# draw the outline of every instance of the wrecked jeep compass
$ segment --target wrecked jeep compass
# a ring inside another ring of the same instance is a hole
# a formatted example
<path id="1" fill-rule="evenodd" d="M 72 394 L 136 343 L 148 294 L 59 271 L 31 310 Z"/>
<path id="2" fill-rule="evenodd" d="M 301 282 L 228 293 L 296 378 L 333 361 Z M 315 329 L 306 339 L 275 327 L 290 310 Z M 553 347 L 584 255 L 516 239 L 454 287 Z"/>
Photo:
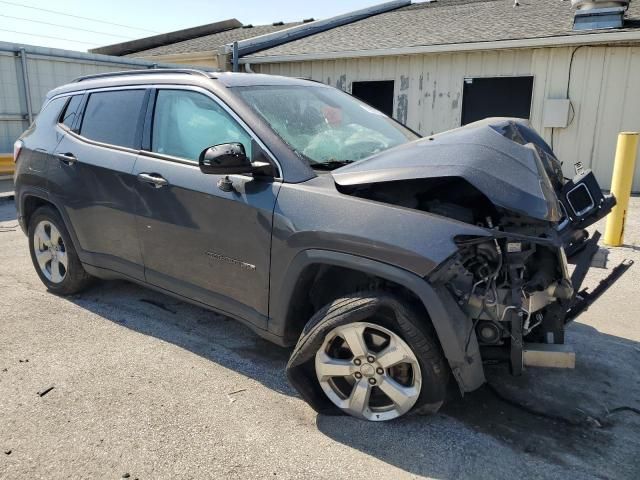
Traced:
<path id="1" fill-rule="evenodd" d="M 410 412 L 433 413 L 443 404 L 447 383 L 454 380 L 462 393 L 476 389 L 484 383 L 483 362 L 505 361 L 517 376 L 529 365 L 570 366 L 572 358 L 564 345 L 564 329 L 630 266 L 623 262 L 591 293 L 581 287 L 598 247 L 599 233 L 589 237 L 585 229 L 610 211 L 616 200 L 602 193 L 590 170 L 567 180 L 550 147 L 521 119 L 489 119 L 425 139 L 349 95 L 320 83 L 266 75 L 218 73 L 181 69 L 120 72 L 84 77 L 50 92 L 36 121 L 15 144 L 17 208 L 36 272 L 51 292 L 65 295 L 80 292 L 96 278 L 129 280 L 233 317 L 280 346 L 295 346 L 286 373 L 303 398 L 319 412 L 343 412 L 366 420 L 389 420 Z"/>

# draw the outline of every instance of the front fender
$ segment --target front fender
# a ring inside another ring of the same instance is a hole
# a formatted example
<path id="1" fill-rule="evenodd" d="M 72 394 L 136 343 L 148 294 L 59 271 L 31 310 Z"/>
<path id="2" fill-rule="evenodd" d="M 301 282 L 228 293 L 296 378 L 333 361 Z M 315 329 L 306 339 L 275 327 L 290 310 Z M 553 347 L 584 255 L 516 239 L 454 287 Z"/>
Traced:
<path id="1" fill-rule="evenodd" d="M 472 330 L 471 320 L 464 315 L 446 289 L 434 287 L 425 279 L 411 272 L 389 264 L 358 256 L 332 251 L 313 249 L 308 249 L 297 254 L 291 263 L 282 281 L 271 290 L 269 331 L 278 335 L 284 335 L 286 330 L 285 324 L 289 305 L 293 300 L 295 287 L 300 276 L 307 267 L 318 264 L 342 267 L 357 270 L 403 286 L 415 294 L 423 304 L 435 329 L 444 353 L 461 390 L 465 392 L 474 390 L 485 382 L 484 373 L 477 343 L 474 334 L 465 354 L 465 345 L 468 333 Z"/>

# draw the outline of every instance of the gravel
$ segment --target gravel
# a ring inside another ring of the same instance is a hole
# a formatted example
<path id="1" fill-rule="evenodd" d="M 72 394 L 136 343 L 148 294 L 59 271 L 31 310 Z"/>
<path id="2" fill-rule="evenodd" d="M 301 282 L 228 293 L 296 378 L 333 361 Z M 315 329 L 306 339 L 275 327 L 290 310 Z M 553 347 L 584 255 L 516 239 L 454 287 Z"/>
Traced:
<path id="1" fill-rule="evenodd" d="M 289 352 L 262 340 L 237 322 L 126 282 L 101 282 L 81 295 L 64 298 L 47 293 L 31 266 L 26 239 L 17 225 L 13 203 L 0 201 L 0 401 L 0 478 L 328 478 L 436 478 L 440 479 L 515 478 L 640 478 L 640 416 L 632 410 L 640 408 L 640 329 L 638 322 L 640 267 L 635 266 L 602 299 L 569 328 L 568 339 L 578 353 L 576 370 L 531 369 L 521 378 L 512 378 L 500 367 L 489 369 L 491 386 L 451 402 L 433 417 L 412 417 L 385 424 L 368 423 L 345 417 L 319 416 L 300 399 L 286 381 L 284 369 Z M 634 197 L 627 227 L 625 247 L 612 250 L 609 267 L 625 258 L 640 259 L 640 199 Z M 589 279 L 591 286 L 607 272 L 596 271 Z"/>

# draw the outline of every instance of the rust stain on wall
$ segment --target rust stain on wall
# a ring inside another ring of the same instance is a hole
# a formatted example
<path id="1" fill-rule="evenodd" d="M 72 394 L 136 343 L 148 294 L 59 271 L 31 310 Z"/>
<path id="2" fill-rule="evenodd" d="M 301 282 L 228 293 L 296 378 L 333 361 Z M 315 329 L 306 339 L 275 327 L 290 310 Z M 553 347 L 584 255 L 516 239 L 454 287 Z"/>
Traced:
<path id="1" fill-rule="evenodd" d="M 409 77 L 407 76 L 401 75 L 400 80 L 400 89 L 401 91 L 408 90 L 409 88 Z"/>
<path id="2" fill-rule="evenodd" d="M 397 100 L 396 116 L 394 117 L 401 123 L 405 125 L 407 121 L 408 109 L 408 95 L 403 93 L 398 95 Z"/>

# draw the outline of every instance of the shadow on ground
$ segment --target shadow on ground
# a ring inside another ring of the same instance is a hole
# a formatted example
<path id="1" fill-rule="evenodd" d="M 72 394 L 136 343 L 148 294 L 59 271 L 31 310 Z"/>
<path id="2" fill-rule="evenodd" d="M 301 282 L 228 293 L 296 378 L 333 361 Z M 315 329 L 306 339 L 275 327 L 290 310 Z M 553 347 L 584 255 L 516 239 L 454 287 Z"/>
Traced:
<path id="1" fill-rule="evenodd" d="M 497 448 L 513 451 L 517 457 L 538 459 L 600 478 L 639 478 L 640 416 L 628 408 L 612 412 L 617 406 L 640 410 L 640 344 L 626 339 L 603 334 L 591 327 L 577 323 L 568 331 L 568 342 L 575 346 L 578 358 L 576 370 L 531 369 L 522 377 L 511 377 L 504 366 L 487 367 L 489 385 L 462 398 L 455 394 L 438 415 L 431 417 L 412 417 L 382 424 L 368 423 L 345 417 L 317 416 L 317 428 L 332 439 L 414 474 L 442 478 L 453 478 L 459 476 L 440 469 L 445 462 L 414 444 L 415 439 L 428 436 L 451 443 L 451 424 L 456 422 L 461 437 L 452 442 L 456 447 L 446 455 L 483 456 L 491 459 L 492 452 L 474 450 L 473 439 L 481 435 L 491 436 Z M 297 395 L 287 382 L 284 370 L 290 351 L 267 342 L 239 323 L 227 318 L 143 288 L 122 282 L 102 282 L 86 293 L 69 298 L 75 303 L 109 320 L 136 331 L 171 343 L 256 380 L 279 393 Z M 498 477 L 509 472 L 495 472 Z"/>
<path id="2" fill-rule="evenodd" d="M 17 225 L 16 212 L 14 206 L 14 202 L 13 197 L 0 197 L 0 207 L 4 207 L 0 209 L 0 222 L 11 222 L 11 225 Z M 5 228 L 6 224 L 2 227 Z"/>

